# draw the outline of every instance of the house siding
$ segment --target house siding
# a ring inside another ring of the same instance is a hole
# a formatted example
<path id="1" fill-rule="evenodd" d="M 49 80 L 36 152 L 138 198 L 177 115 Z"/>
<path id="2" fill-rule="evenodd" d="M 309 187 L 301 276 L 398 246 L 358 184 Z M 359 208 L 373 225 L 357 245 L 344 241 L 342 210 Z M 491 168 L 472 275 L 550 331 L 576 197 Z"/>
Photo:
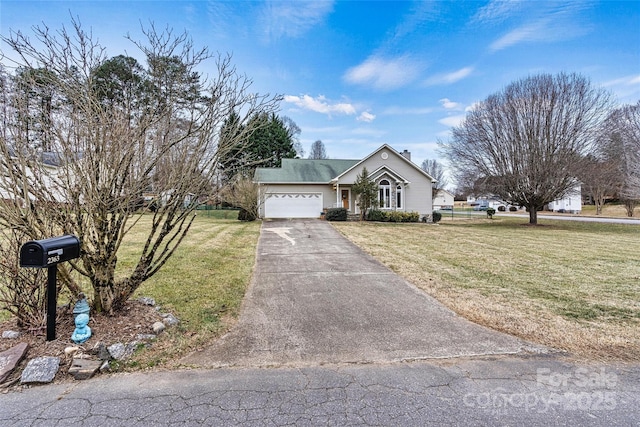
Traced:
<path id="1" fill-rule="evenodd" d="M 396 173 L 410 183 L 404 186 L 404 197 L 403 195 L 404 206 L 402 210 L 408 212 L 417 212 L 422 216 L 432 214 L 432 203 L 431 199 L 432 183 L 430 179 L 422 173 L 416 165 L 407 161 L 404 157 L 394 151 L 383 148 L 375 153 L 360 164 L 340 177 L 339 181 L 340 185 L 349 184 L 353 184 L 364 166 L 371 173 L 384 166 L 391 169 L 390 173 Z M 392 185 L 393 189 L 392 194 L 392 206 L 395 206 L 395 185 Z M 387 160 L 381 157 L 382 153 L 387 153 Z"/>

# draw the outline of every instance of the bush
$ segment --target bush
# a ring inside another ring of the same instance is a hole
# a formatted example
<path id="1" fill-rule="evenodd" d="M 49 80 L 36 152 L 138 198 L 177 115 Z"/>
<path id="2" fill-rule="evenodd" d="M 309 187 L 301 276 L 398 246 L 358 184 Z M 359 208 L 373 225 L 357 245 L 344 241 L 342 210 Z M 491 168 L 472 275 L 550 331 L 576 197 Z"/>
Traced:
<path id="1" fill-rule="evenodd" d="M 377 209 L 373 209 L 367 212 L 366 221 L 389 222 L 402 223 L 415 222 L 420 222 L 420 217 L 419 213 L 415 212 L 389 211 L 382 211 Z"/>
<path id="2" fill-rule="evenodd" d="M 392 211 L 388 213 L 388 221 L 390 222 L 394 222 L 398 223 L 399 222 L 403 222 L 403 212 L 393 211 Z"/>
<path id="3" fill-rule="evenodd" d="M 496 212 L 497 211 L 493 208 L 488 208 L 486 212 L 487 212 L 487 216 L 490 218 L 494 217 L 493 216 Z"/>
<path id="4" fill-rule="evenodd" d="M 515 212 L 517 211 L 517 207 L 515 206 L 510 206 L 509 209 L 510 212 Z"/>
<path id="5" fill-rule="evenodd" d="M 432 215 L 432 219 L 433 223 L 437 223 L 442 219 L 442 215 L 441 213 L 437 211 L 433 211 Z"/>
<path id="6" fill-rule="evenodd" d="M 385 222 L 389 220 L 387 213 L 378 209 L 372 209 L 367 212 L 366 219 L 368 221 Z"/>
<path id="7" fill-rule="evenodd" d="M 501 205 L 498 207 L 498 211 L 503 212 L 507 211 L 506 210 L 506 207 L 503 205 Z"/>
<path id="8" fill-rule="evenodd" d="M 331 208 L 329 209 L 328 209 L 325 215 L 326 220 L 331 221 L 346 221 L 347 219 L 347 209 L 345 208 Z"/>
<path id="9" fill-rule="evenodd" d="M 243 221 L 251 222 L 256 220 L 256 215 L 246 210 L 241 208 L 238 212 L 238 220 Z"/>
<path id="10" fill-rule="evenodd" d="M 403 216 L 403 222 L 419 222 L 420 220 L 420 216 L 418 212 L 405 212 Z"/>

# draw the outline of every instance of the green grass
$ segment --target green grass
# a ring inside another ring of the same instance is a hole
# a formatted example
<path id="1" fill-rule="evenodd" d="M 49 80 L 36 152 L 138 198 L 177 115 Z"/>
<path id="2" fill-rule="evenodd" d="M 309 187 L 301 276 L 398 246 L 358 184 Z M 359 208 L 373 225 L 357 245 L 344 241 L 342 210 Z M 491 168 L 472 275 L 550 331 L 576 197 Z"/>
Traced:
<path id="1" fill-rule="evenodd" d="M 542 220 L 539 227 L 526 226 L 523 218 L 503 218 L 492 220 L 480 219 L 444 222 L 437 225 L 370 224 L 334 224 L 340 231 L 381 261 L 461 314 L 479 323 L 529 339 L 589 357 L 640 359 L 640 339 L 636 331 L 640 324 L 640 226 Z"/>
<path id="2" fill-rule="evenodd" d="M 211 211 L 217 214 L 209 216 L 200 212 L 186 238 L 175 253 L 158 273 L 144 283 L 137 291 L 134 297 L 141 296 L 149 296 L 154 298 L 163 311 L 169 311 L 179 318 L 181 323 L 171 336 L 171 344 L 165 346 L 163 354 L 150 355 L 166 360 L 211 340 L 225 331 L 237 316 L 241 303 L 250 280 L 255 260 L 255 250 L 260 231 L 260 222 L 241 222 L 236 219 L 237 211 Z M 144 236 L 133 233 L 122 251 L 122 257 L 133 261 L 140 246 L 140 240 Z M 234 219 L 219 219 L 229 212 L 235 212 Z M 157 364 L 157 359 L 146 363 Z"/>
<path id="3" fill-rule="evenodd" d="M 176 328 L 169 328 L 151 348 L 136 355 L 130 366 L 152 366 L 168 362 L 182 354 L 212 340 L 226 331 L 237 317 L 243 297 L 250 281 L 255 261 L 255 251 L 260 231 L 260 222 L 241 222 L 237 220 L 237 210 L 199 211 L 188 234 L 174 254 L 157 273 L 141 285 L 132 298 L 146 296 L 153 297 L 163 312 L 172 312 L 181 322 Z M 144 215 L 126 237 L 118 253 L 117 277 L 128 277 L 138 260 L 147 234 L 150 217 Z M 58 297 L 58 303 L 63 304 L 74 299 L 64 290 Z M 92 292 L 89 283 L 80 279 L 84 291 L 91 296 Z M 0 310 L 0 322 L 9 319 L 8 313 Z"/>

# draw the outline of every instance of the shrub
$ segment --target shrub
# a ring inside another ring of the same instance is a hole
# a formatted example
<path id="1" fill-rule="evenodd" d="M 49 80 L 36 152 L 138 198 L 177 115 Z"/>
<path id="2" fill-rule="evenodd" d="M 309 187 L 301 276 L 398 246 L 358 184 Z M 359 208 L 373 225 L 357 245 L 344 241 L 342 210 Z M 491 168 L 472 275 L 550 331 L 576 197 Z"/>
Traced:
<path id="1" fill-rule="evenodd" d="M 388 213 L 388 221 L 391 222 L 403 222 L 403 212 L 393 211 L 392 211 Z"/>
<path id="2" fill-rule="evenodd" d="M 437 223 L 442 219 L 442 215 L 441 213 L 437 211 L 433 211 L 432 215 L 432 219 L 433 223 Z"/>
<path id="3" fill-rule="evenodd" d="M 487 212 L 487 216 L 490 218 L 494 217 L 493 216 L 496 212 L 497 211 L 493 208 L 488 208 L 486 212 Z"/>
<path id="4" fill-rule="evenodd" d="M 256 215 L 251 212 L 250 212 L 245 209 L 241 208 L 238 213 L 238 220 L 243 221 L 251 222 L 256 220 Z"/>
<path id="5" fill-rule="evenodd" d="M 419 222 L 420 220 L 420 216 L 418 212 L 405 212 L 403 216 L 403 222 Z"/>
<path id="6" fill-rule="evenodd" d="M 498 211 L 503 212 L 507 211 L 506 210 L 506 207 L 503 205 L 501 205 L 498 207 Z"/>
<path id="7" fill-rule="evenodd" d="M 379 210 L 380 209 L 371 209 L 367 212 L 366 219 L 367 221 L 371 221 L 384 222 L 389 221 L 388 217 L 387 212 Z"/>
<path id="8" fill-rule="evenodd" d="M 509 209 L 510 212 L 515 212 L 517 211 L 517 207 L 515 206 L 510 206 Z"/>
<path id="9" fill-rule="evenodd" d="M 347 219 L 347 209 L 345 208 L 329 208 L 331 209 L 327 209 L 327 211 L 325 215 L 326 220 L 331 221 L 346 221 Z"/>

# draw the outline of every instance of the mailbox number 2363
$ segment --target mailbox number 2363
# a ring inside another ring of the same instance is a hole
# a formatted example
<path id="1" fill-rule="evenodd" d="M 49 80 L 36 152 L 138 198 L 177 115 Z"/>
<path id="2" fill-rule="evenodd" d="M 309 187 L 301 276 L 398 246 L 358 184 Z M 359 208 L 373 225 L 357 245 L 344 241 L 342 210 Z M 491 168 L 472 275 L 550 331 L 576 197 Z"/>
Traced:
<path id="1" fill-rule="evenodd" d="M 60 261 L 60 255 L 52 255 L 54 256 L 49 256 L 47 259 L 47 264 L 49 264 L 56 263 Z"/>

